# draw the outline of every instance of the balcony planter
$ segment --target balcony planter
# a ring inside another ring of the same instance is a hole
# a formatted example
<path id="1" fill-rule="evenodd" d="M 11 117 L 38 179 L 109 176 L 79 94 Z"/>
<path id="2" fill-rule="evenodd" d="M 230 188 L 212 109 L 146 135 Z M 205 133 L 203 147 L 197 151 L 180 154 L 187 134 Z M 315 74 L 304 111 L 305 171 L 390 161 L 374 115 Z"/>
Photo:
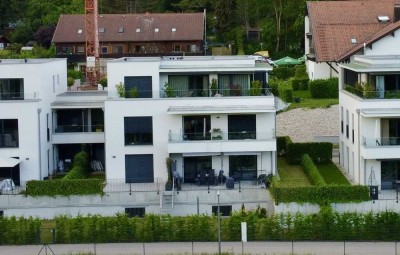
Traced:
<path id="1" fill-rule="evenodd" d="M 211 135 L 211 139 L 214 140 L 222 140 L 222 130 L 219 128 L 214 128 L 210 130 Z"/>

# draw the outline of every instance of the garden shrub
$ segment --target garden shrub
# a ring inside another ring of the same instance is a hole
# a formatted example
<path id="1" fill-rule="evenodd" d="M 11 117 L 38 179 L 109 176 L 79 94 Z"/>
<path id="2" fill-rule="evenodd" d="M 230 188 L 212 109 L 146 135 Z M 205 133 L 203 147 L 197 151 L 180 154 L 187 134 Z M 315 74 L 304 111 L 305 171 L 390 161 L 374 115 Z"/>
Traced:
<path id="1" fill-rule="evenodd" d="M 67 77 L 72 77 L 74 79 L 80 79 L 82 81 L 84 78 L 84 73 L 83 73 L 80 71 L 72 69 L 68 69 L 67 72 Z"/>
<path id="2" fill-rule="evenodd" d="M 290 79 L 290 81 L 291 85 L 294 91 L 304 90 L 308 90 L 309 77 L 294 77 Z"/>
<path id="3" fill-rule="evenodd" d="M 72 169 L 65 175 L 63 179 L 83 179 L 87 177 L 90 171 L 89 159 L 89 155 L 84 151 L 80 152 L 74 156 Z"/>
<path id="4" fill-rule="evenodd" d="M 327 164 L 331 162 L 332 158 L 332 143 L 324 142 L 312 142 L 310 143 L 291 143 L 287 144 L 287 151 L 286 155 L 288 163 L 293 165 L 294 164 L 300 164 L 303 154 L 307 154 L 310 156 L 314 163 L 319 164 Z"/>
<path id="5" fill-rule="evenodd" d="M 295 68 L 291 67 L 276 67 L 271 71 L 270 75 L 277 78 L 282 80 L 286 80 L 295 75 Z"/>
<path id="6" fill-rule="evenodd" d="M 35 180 L 29 181 L 28 180 L 26 189 L 25 194 L 29 196 L 51 196 L 53 197 L 58 195 L 62 196 L 79 195 L 84 195 L 103 194 L 102 187 L 103 189 L 102 181 L 97 179 L 56 179 L 58 180 L 39 181 Z"/>
<path id="7" fill-rule="evenodd" d="M 249 95 L 252 96 L 261 96 L 262 92 L 262 85 L 261 81 L 255 80 L 251 82 L 250 86 Z"/>
<path id="8" fill-rule="evenodd" d="M 279 96 L 283 101 L 288 102 L 292 102 L 293 100 L 293 90 L 291 86 L 285 81 L 281 81 L 278 86 Z"/>
<path id="9" fill-rule="evenodd" d="M 277 137 L 277 151 L 280 156 L 285 155 L 287 151 L 287 147 L 289 143 L 292 143 L 292 141 L 290 137 L 288 136 L 285 136 L 281 137 Z"/>
<path id="10" fill-rule="evenodd" d="M 308 78 L 307 69 L 305 64 L 300 64 L 302 65 L 296 65 L 295 68 L 295 73 L 294 77 L 299 78 Z"/>
<path id="11" fill-rule="evenodd" d="M 318 168 L 316 166 L 308 154 L 304 154 L 301 161 L 301 166 L 302 164 L 303 168 L 308 176 L 313 185 L 317 186 L 321 186 L 326 185 L 324 179 L 319 172 Z"/>
<path id="12" fill-rule="evenodd" d="M 268 80 L 268 85 L 270 89 L 270 91 L 273 95 L 278 96 L 279 96 L 278 85 L 279 87 L 280 80 L 274 77 L 270 77 Z"/>
<path id="13" fill-rule="evenodd" d="M 338 78 L 331 78 L 327 79 L 320 79 L 309 81 L 309 87 L 311 95 L 311 97 L 316 99 L 320 98 L 338 98 L 339 93 L 338 84 Z"/>

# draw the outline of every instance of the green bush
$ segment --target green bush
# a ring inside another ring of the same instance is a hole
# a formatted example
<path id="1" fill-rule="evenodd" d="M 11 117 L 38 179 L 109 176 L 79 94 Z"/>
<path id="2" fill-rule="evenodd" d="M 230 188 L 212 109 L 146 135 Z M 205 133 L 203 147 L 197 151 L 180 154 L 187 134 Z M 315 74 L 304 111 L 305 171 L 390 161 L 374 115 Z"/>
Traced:
<path id="1" fill-rule="evenodd" d="M 307 69 L 305 64 L 301 64 L 303 65 L 296 65 L 295 68 L 295 73 L 294 77 L 299 78 L 308 78 Z"/>
<path id="2" fill-rule="evenodd" d="M 71 77 L 75 79 L 80 79 L 82 81 L 84 78 L 84 73 L 81 72 L 77 70 L 72 69 L 68 69 L 67 72 L 67 77 Z"/>
<path id="3" fill-rule="evenodd" d="M 80 152 L 74 156 L 72 168 L 64 177 L 63 179 L 83 179 L 87 177 L 90 171 L 89 159 L 89 155 L 84 151 Z"/>
<path id="4" fill-rule="evenodd" d="M 309 81 L 309 87 L 312 99 L 313 98 L 338 98 L 338 93 L 339 95 L 338 88 L 338 79 L 336 78 L 332 78 L 328 79 L 322 79 Z"/>
<path id="5" fill-rule="evenodd" d="M 255 80 L 251 82 L 250 86 L 249 95 L 252 96 L 261 96 L 262 90 L 262 85 L 261 81 Z"/>
<path id="6" fill-rule="evenodd" d="M 316 166 L 308 154 L 304 154 L 301 161 L 301 165 L 302 165 L 312 184 L 316 186 L 321 186 L 326 185 L 324 179 L 319 172 L 318 168 Z"/>
<path id="7" fill-rule="evenodd" d="M 368 201 L 372 199 L 370 199 L 369 190 L 367 186 L 355 185 L 356 186 L 344 185 L 326 185 L 318 186 L 294 187 L 281 187 L 274 181 L 270 189 L 271 193 L 274 197 L 275 203 L 289 203 L 293 202 L 302 203 L 313 203 L 317 204 L 336 203 L 342 203 L 357 202 Z"/>
<path id="8" fill-rule="evenodd" d="M 102 181 L 97 179 L 56 179 L 58 180 L 39 181 L 35 180 L 29 181 L 28 180 L 26 189 L 25 194 L 31 196 L 51 196 L 53 197 L 58 195 L 62 196 L 79 195 L 84 195 L 103 194 L 102 187 Z"/>
<path id="9" fill-rule="evenodd" d="M 279 92 L 278 89 L 280 81 L 280 80 L 274 77 L 270 77 L 268 80 L 268 85 L 272 94 L 276 96 L 279 96 Z"/>
<path id="10" fill-rule="evenodd" d="M 291 86 L 285 81 L 281 81 L 278 86 L 279 96 L 283 101 L 288 102 L 292 102 L 293 100 L 293 90 Z"/>
<path id="11" fill-rule="evenodd" d="M 288 163 L 293 165 L 296 164 L 300 164 L 302 158 L 304 154 L 308 154 L 311 158 L 316 164 L 327 164 L 331 162 L 332 158 L 332 143 L 323 142 L 317 143 L 291 143 L 287 145 L 287 153 L 286 155 Z"/>
<path id="12" fill-rule="evenodd" d="M 103 88 L 108 86 L 108 81 L 106 76 L 102 77 L 99 81 L 99 84 L 101 84 Z"/>
<path id="13" fill-rule="evenodd" d="M 290 81 L 291 85 L 294 91 L 304 90 L 308 90 L 308 84 L 309 80 L 308 77 L 304 77 L 296 78 L 298 77 L 294 77 L 290 79 Z"/>
<path id="14" fill-rule="evenodd" d="M 295 75 L 295 68 L 291 67 L 275 67 L 271 72 L 271 74 L 270 75 L 277 78 L 282 80 L 286 80 Z"/>
<path id="15" fill-rule="evenodd" d="M 277 137 L 277 151 L 279 155 L 285 155 L 287 151 L 287 147 L 289 143 L 292 143 L 292 141 L 290 137 L 288 136 L 285 136 L 281 137 Z"/>

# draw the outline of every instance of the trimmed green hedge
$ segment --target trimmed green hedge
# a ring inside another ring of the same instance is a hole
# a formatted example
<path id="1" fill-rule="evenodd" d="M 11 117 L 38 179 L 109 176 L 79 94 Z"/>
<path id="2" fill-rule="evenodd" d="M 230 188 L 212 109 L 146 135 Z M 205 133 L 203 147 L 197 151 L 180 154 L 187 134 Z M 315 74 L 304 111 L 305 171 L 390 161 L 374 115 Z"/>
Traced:
<path id="1" fill-rule="evenodd" d="M 321 186 L 326 185 L 324 179 L 319 172 L 318 168 L 316 166 L 308 154 L 304 154 L 301 161 L 301 165 L 302 165 L 309 178 L 313 185 L 317 186 Z"/>
<path id="2" fill-rule="evenodd" d="M 51 196 L 53 197 L 58 195 L 62 196 L 79 195 L 86 195 L 103 194 L 103 188 L 102 181 L 97 179 L 79 179 L 75 180 L 63 179 L 57 179 L 59 180 L 39 181 L 35 180 L 29 181 L 27 183 L 25 194 L 29 196 Z"/>
<path id="3" fill-rule="evenodd" d="M 308 203 L 323 204 L 335 202 L 340 203 L 359 202 L 371 200 L 368 187 L 359 185 L 352 186 L 348 185 L 333 185 L 313 186 L 289 188 L 287 187 L 280 187 L 274 180 L 273 184 L 270 189 L 276 203 L 291 203 L 289 202 Z"/>
<path id="4" fill-rule="evenodd" d="M 292 87 L 294 91 L 304 90 L 308 90 L 308 88 L 309 78 L 307 77 L 293 77 L 295 78 L 291 78 L 290 81 Z"/>
<path id="5" fill-rule="evenodd" d="M 303 154 L 309 154 L 314 163 L 319 164 L 327 164 L 331 162 L 332 158 L 332 144 L 327 142 L 321 142 L 319 143 L 289 143 L 287 146 L 287 160 L 289 164 L 300 164 Z"/>
<path id="6" fill-rule="evenodd" d="M 74 156 L 72 169 L 65 175 L 63 179 L 82 179 L 86 178 L 89 174 L 89 168 L 90 170 L 89 161 L 89 156 L 87 152 L 83 151 L 80 152 Z"/>
<path id="7" fill-rule="evenodd" d="M 286 80 L 295 75 L 295 68 L 291 67 L 274 67 L 270 74 L 270 76 L 272 76 L 282 80 Z"/>
<path id="8" fill-rule="evenodd" d="M 270 77 L 268 80 L 268 85 L 272 94 L 276 96 L 279 96 L 279 92 L 278 89 L 280 80 L 274 77 Z"/>
<path id="9" fill-rule="evenodd" d="M 280 81 L 278 86 L 279 96 L 283 101 L 288 102 L 292 102 L 293 100 L 293 89 L 288 82 L 284 81 Z"/>
<path id="10" fill-rule="evenodd" d="M 292 141 L 290 137 L 288 136 L 285 136 L 281 137 L 277 137 L 277 151 L 279 155 L 285 155 L 287 151 L 287 147 L 289 143 L 292 143 Z"/>
<path id="11" fill-rule="evenodd" d="M 338 84 L 338 79 L 336 78 L 331 78 L 329 79 L 321 79 L 313 80 L 308 83 L 312 99 L 313 98 L 338 98 L 339 93 Z"/>

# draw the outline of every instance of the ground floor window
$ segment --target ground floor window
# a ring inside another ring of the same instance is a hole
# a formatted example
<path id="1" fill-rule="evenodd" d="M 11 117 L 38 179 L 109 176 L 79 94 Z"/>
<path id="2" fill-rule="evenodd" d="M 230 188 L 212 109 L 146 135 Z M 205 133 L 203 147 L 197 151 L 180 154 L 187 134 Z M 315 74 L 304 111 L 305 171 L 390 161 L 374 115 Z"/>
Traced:
<path id="1" fill-rule="evenodd" d="M 153 154 L 138 154 L 136 155 L 125 155 L 125 173 L 126 183 L 150 183 L 154 182 L 154 173 Z"/>
<path id="2" fill-rule="evenodd" d="M 143 207 L 139 207 L 141 208 L 125 208 L 125 212 L 128 216 L 132 218 L 133 217 L 144 217 L 145 213 L 145 208 Z"/>
<path id="3" fill-rule="evenodd" d="M 236 180 L 254 180 L 257 176 L 257 155 L 237 155 L 233 156 L 229 156 L 229 176 L 231 176 Z"/>
<path id="4" fill-rule="evenodd" d="M 8 167 L 0 168 L 0 179 L 12 179 L 15 185 L 19 186 L 20 184 L 20 168 L 18 163 L 16 166 L 12 167 Z"/>
<path id="5" fill-rule="evenodd" d="M 201 156 L 197 157 L 184 157 L 184 182 L 195 182 L 195 181 L 198 177 L 198 175 L 202 169 L 206 169 L 207 170 L 211 169 L 212 165 L 212 157 L 210 156 Z"/>
<path id="6" fill-rule="evenodd" d="M 232 206 L 230 205 L 222 205 L 224 206 L 220 206 L 220 212 L 221 216 L 230 216 L 232 211 Z M 212 206 L 212 213 L 215 215 L 219 214 L 218 213 L 218 206 Z"/>
<path id="7" fill-rule="evenodd" d="M 391 189 L 395 188 L 394 184 L 396 180 L 400 180 L 400 161 L 396 160 L 392 160 L 394 161 L 381 161 L 381 187 L 383 190 L 386 189 Z"/>

